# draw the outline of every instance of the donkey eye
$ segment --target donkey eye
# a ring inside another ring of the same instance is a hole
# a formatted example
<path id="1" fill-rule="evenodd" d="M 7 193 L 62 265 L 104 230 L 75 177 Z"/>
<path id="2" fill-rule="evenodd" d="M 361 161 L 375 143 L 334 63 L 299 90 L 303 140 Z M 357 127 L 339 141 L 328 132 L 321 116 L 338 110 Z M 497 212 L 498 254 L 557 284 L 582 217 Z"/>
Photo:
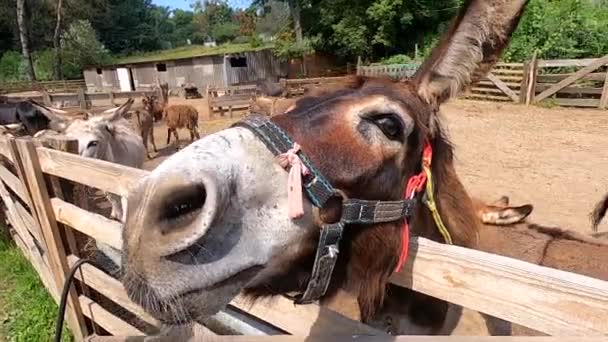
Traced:
<path id="1" fill-rule="evenodd" d="M 97 147 L 96 146 L 98 145 L 98 141 L 92 141 L 88 143 L 87 148 Z"/>
<path id="2" fill-rule="evenodd" d="M 371 119 L 382 131 L 389 139 L 396 140 L 400 140 L 403 134 L 403 125 L 401 121 L 392 114 L 386 115 L 380 115 Z"/>

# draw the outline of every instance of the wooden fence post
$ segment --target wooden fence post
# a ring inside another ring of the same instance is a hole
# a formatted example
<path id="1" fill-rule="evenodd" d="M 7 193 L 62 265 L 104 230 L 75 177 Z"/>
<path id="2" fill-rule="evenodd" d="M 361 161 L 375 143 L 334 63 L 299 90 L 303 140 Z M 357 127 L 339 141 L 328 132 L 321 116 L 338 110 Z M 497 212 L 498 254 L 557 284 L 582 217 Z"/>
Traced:
<path id="1" fill-rule="evenodd" d="M 43 103 L 48 106 L 50 106 L 52 105 L 51 98 L 50 94 L 46 91 L 42 91 L 42 93 Z"/>
<path id="2" fill-rule="evenodd" d="M 47 188 L 41 168 L 36 149 L 32 141 L 29 139 L 20 138 L 15 141 L 23 166 L 25 177 L 40 224 L 48 249 L 48 254 L 53 276 L 60 292 L 66 278 L 69 268 L 66 254 Z M 74 286 L 72 285 L 69 294 L 67 304 L 67 322 L 73 334 L 76 341 L 83 341 L 84 337 L 88 335 L 87 330 L 82 312 Z"/>
<path id="3" fill-rule="evenodd" d="M 607 69 L 604 81 L 603 89 L 599 105 L 599 109 L 606 109 L 608 106 L 608 71 Z"/>
<path id="4" fill-rule="evenodd" d="M 84 89 L 80 88 L 77 92 L 80 109 L 86 110 L 88 106 L 87 105 L 85 91 Z"/>
<path id="5" fill-rule="evenodd" d="M 114 93 L 111 89 L 108 93 L 110 103 L 112 106 L 116 106 L 115 102 Z"/>
<path id="6" fill-rule="evenodd" d="M 528 77 L 528 82 L 527 86 L 525 90 L 526 91 L 525 100 L 525 105 L 529 105 L 534 100 L 536 92 L 536 85 L 538 73 L 538 66 L 537 51 L 535 51 L 531 60 L 530 65 Z"/>
<path id="7" fill-rule="evenodd" d="M 528 82 L 530 73 L 531 61 L 527 60 L 523 62 L 523 74 L 522 79 L 520 84 L 519 103 L 521 104 L 526 104 L 527 86 Z"/>

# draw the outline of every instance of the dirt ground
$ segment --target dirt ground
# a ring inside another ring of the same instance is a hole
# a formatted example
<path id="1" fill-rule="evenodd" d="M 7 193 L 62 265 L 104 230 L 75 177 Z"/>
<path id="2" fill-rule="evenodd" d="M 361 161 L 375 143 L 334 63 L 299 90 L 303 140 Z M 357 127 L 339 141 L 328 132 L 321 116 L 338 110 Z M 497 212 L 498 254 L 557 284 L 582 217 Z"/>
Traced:
<path id="1" fill-rule="evenodd" d="M 471 195 L 491 200 L 507 194 L 513 204 L 531 203 L 535 206 L 530 220 L 547 225 L 557 225 L 583 232 L 590 232 L 589 214 L 595 205 L 608 190 L 608 111 L 567 108 L 544 108 L 533 106 L 461 100 L 455 100 L 443 106 L 442 113 L 449 136 L 456 147 L 457 171 Z M 186 103 L 194 105 L 200 112 L 199 130 L 202 136 L 221 130 L 237 120 L 245 112 L 235 112 L 234 118 L 218 118 L 211 120 L 202 120 L 207 114 L 206 102 L 202 100 L 188 100 L 171 98 L 169 103 Z M 175 151 L 174 145 L 166 147 L 167 131 L 163 124 L 155 126 L 155 140 L 160 152 L 146 164 L 146 169 L 152 169 Z M 189 133 L 185 130 L 180 130 L 181 145 L 189 143 Z M 608 230 L 608 223 L 603 223 L 599 230 Z"/>

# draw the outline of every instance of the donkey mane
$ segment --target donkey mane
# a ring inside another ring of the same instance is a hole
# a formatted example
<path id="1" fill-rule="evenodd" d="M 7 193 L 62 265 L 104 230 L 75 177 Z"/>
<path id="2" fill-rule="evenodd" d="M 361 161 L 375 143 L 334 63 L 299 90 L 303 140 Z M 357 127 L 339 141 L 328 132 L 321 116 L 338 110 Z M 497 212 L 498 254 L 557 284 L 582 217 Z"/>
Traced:
<path id="1" fill-rule="evenodd" d="M 332 297 L 341 287 L 354 294 L 358 300 L 363 321 L 371 318 L 382 305 L 388 280 L 396 265 L 401 246 L 400 235 L 403 222 L 362 226 L 352 225 L 346 227 L 341 245 L 341 256 L 338 260 L 326 298 Z M 415 131 L 408 137 L 408 152 L 402 166 L 408 177 L 421 172 L 421 158 L 424 139 L 430 135 L 428 123 L 432 115 L 411 89 L 409 84 L 380 79 L 369 79 L 358 77 L 346 81 L 342 89 L 328 93 L 320 89 L 317 96 L 308 96 L 297 101 L 294 110 L 272 119 L 298 141 L 314 139 L 315 127 L 323 120 L 331 120 L 331 116 L 322 110 L 336 101 L 361 95 L 380 94 L 399 100 L 410 112 L 417 123 Z M 436 127 L 431 142 L 433 149 L 432 171 L 438 209 L 456 245 L 475 247 L 477 241 L 478 229 L 471 199 L 458 179 L 453 166 L 453 148 L 449 140 L 440 127 Z M 272 265 L 267 265 L 258 278 L 265 280 L 259 283 L 253 282 L 244 292 L 253 299 L 302 290 L 309 280 L 319 236 L 318 231 L 313 230 L 307 234 L 303 241 L 294 241 L 292 246 L 287 247 Z M 341 184 L 338 174 L 356 174 L 356 170 L 335 170 L 331 159 L 314 150 L 304 150 L 313 162 L 330 180 L 350 196 L 369 199 L 381 199 L 382 194 L 390 194 L 390 199 L 399 199 L 402 195 L 407 179 L 401 179 L 397 170 L 386 165 L 382 174 L 366 174 L 358 175 L 357 181 Z M 420 201 L 411 225 L 411 234 L 443 242 L 430 212 Z M 304 132 L 295 131 L 292 126 L 301 127 L 306 126 Z M 403 185 L 394 188 L 395 183 Z M 358 184 L 356 189 L 351 184 Z"/>

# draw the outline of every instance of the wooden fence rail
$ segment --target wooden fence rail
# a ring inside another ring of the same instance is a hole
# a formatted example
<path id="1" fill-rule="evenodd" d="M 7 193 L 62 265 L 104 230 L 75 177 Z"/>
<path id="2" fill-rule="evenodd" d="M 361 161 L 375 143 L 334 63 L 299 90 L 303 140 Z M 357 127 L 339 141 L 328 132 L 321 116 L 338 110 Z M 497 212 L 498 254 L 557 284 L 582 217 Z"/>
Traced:
<path id="1" fill-rule="evenodd" d="M 33 82 L 29 81 L 12 81 L 0 83 L 0 93 L 9 93 L 27 91 L 45 91 L 50 93 L 57 92 L 70 92 L 86 88 L 86 84 L 84 79 L 80 79 L 78 80 L 45 81 L 37 81 Z"/>
<path id="2" fill-rule="evenodd" d="M 23 101 L 29 99 L 41 102 L 47 105 L 59 108 L 70 108 L 77 107 L 81 109 L 89 109 L 95 106 L 115 106 L 131 98 L 135 98 L 158 94 L 160 96 L 159 92 L 154 90 L 147 90 L 120 92 L 86 92 L 84 88 L 80 88 L 76 93 L 61 93 L 55 94 L 43 92 L 39 95 L 24 95 L 6 96 L 5 98 L 9 103 Z"/>
<path id="3" fill-rule="evenodd" d="M 569 336 L 604 336 L 608 334 L 608 282 L 482 252 L 433 242 L 422 238 L 411 240 L 412 257 L 403 272 L 392 276 L 391 281 L 395 284 L 552 335 Z M 31 140 L 0 137 L 0 154 L 3 158 L 0 167 L 0 192 L 16 243 L 34 266 L 53 298 L 57 300 L 68 268 L 80 259 L 79 252 L 69 237 L 78 232 L 116 248 L 122 245 L 121 224 L 93 211 L 85 210 L 54 186 L 60 179 L 126 196 L 131 186 L 146 176 L 148 172 L 35 145 Z M 317 304 L 295 306 L 287 297 L 278 297 L 270 301 L 259 301 L 252 305 L 238 296 L 221 315 L 214 317 L 214 327 L 222 326 L 232 332 L 252 332 L 256 334 L 284 333 L 302 336 L 312 336 L 362 334 L 380 336 L 384 333 L 359 322 L 353 321 Z M 94 266 L 85 265 L 77 276 L 78 281 L 72 289 L 68 310 L 68 324 L 78 341 L 92 334 L 92 323 L 113 335 L 143 335 L 143 331 L 99 301 L 99 294 L 153 327 L 159 327 L 158 322 L 130 300 L 120 282 Z M 194 329 L 208 336 L 218 333 L 198 324 Z M 74 146 L 73 142 L 43 144 L 47 146 Z M 98 295 L 91 294 L 88 289 L 94 289 Z"/>

